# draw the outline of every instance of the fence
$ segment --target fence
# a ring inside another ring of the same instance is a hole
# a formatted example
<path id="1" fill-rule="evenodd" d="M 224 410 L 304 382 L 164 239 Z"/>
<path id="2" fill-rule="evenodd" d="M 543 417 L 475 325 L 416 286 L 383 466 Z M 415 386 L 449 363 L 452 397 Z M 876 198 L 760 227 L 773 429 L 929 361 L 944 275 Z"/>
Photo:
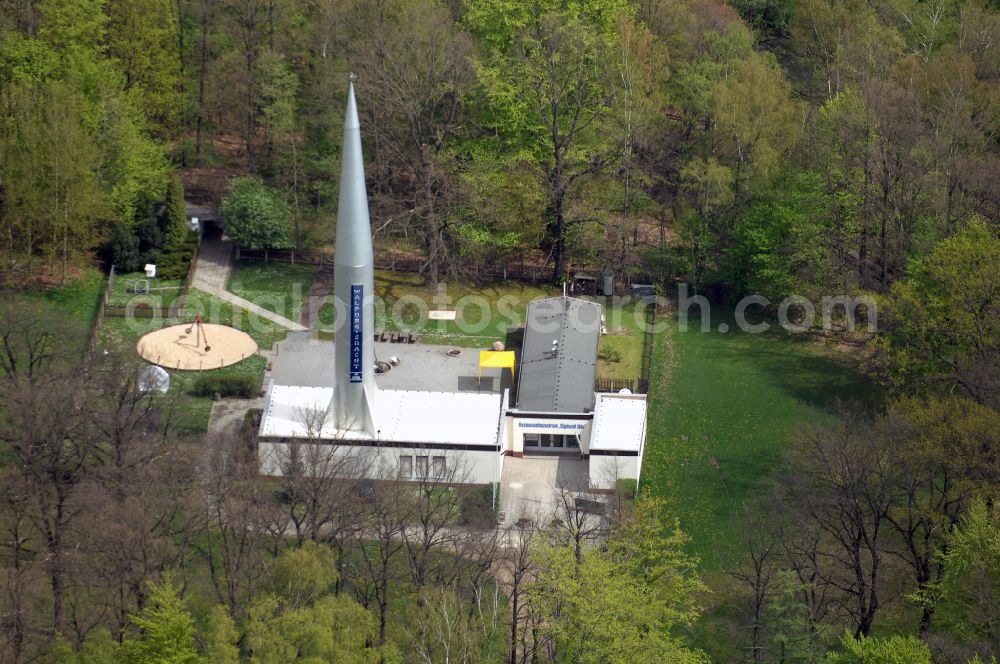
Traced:
<path id="1" fill-rule="evenodd" d="M 633 393 L 637 393 L 637 381 L 634 379 L 606 378 L 597 377 L 595 380 L 594 388 L 596 392 L 618 392 L 625 388 Z"/>
<path id="2" fill-rule="evenodd" d="M 505 280 L 509 279 L 536 284 L 550 281 L 552 276 L 551 265 L 526 265 L 522 258 L 515 264 L 498 265 L 487 267 L 476 267 L 468 271 L 467 276 L 475 279 L 488 280 Z M 254 250 L 237 247 L 235 256 L 236 260 L 242 259 L 269 262 L 283 262 L 322 266 L 333 266 L 333 258 L 325 254 L 287 250 Z M 394 257 L 376 258 L 375 268 L 381 270 L 419 273 L 424 271 L 428 264 L 422 259 Z"/>
<path id="3" fill-rule="evenodd" d="M 85 355 L 86 359 L 90 359 L 95 348 L 101 330 L 116 276 L 115 267 L 113 264 L 110 269 L 104 291 L 102 295 L 93 327 L 88 342 Z"/>
<path id="4" fill-rule="evenodd" d="M 109 271 L 108 277 L 88 343 L 86 351 L 87 360 L 91 357 L 97 343 L 106 316 L 133 318 L 158 318 L 177 317 L 185 301 L 193 280 L 197 257 L 201 241 L 201 236 L 199 233 L 191 258 L 185 280 L 176 299 L 168 308 L 150 305 L 146 303 L 139 303 L 133 306 L 125 305 L 109 304 L 116 278 L 116 268 L 113 264 Z"/>
<path id="5" fill-rule="evenodd" d="M 173 318 L 177 317 L 185 302 L 192 283 L 195 272 L 197 259 L 203 234 L 199 233 L 192 253 L 184 283 L 182 284 L 181 291 L 168 310 L 169 317 Z"/>
<path id="6" fill-rule="evenodd" d="M 332 258 L 320 253 L 291 250 L 266 249 L 258 250 L 243 248 L 236 246 L 234 259 L 254 260 L 268 262 L 282 262 L 322 266 L 334 264 Z"/>
<path id="7" fill-rule="evenodd" d="M 655 336 L 655 326 L 657 310 L 657 302 L 654 300 L 648 303 L 644 309 L 644 324 L 643 344 L 641 357 L 640 372 L 638 391 L 644 394 L 648 394 L 652 372 L 653 355 Z"/>

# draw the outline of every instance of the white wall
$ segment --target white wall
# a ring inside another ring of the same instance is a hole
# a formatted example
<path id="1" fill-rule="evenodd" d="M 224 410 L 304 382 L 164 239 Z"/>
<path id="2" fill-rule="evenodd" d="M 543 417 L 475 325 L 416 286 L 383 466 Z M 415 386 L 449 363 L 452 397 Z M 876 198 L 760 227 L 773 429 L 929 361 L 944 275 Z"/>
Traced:
<path id="1" fill-rule="evenodd" d="M 589 440 L 592 421 L 579 419 L 565 419 L 513 417 L 508 413 L 506 425 L 507 437 L 506 449 L 515 453 L 524 453 L 524 435 L 544 433 L 566 435 L 573 434 L 581 436 L 581 450 L 586 453 Z"/>
<path id="2" fill-rule="evenodd" d="M 594 489 L 615 489 L 617 480 L 627 478 L 638 479 L 641 465 L 641 457 L 631 456 L 590 455 L 589 460 L 589 468 L 590 486 Z"/>
<path id="3" fill-rule="evenodd" d="M 369 447 L 315 443 L 302 443 L 300 454 L 303 458 L 323 460 L 330 459 L 332 463 L 342 463 L 343 456 L 351 456 L 355 461 L 347 467 L 356 470 L 361 476 L 373 479 L 397 479 L 399 468 L 399 456 L 445 456 L 449 480 L 458 483 L 487 484 L 498 481 L 501 456 L 493 450 L 478 451 L 395 448 L 386 445 L 379 447 Z M 289 443 L 259 442 L 258 447 L 261 474 L 272 476 L 281 476 L 283 463 L 289 458 Z"/>

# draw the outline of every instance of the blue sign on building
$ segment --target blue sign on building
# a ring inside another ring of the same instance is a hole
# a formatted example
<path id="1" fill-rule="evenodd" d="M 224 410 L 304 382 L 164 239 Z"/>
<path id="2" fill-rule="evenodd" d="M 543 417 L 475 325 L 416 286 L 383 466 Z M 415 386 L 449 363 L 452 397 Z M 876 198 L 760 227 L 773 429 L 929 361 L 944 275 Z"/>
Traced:
<path id="1" fill-rule="evenodd" d="M 363 340 L 363 320 L 362 316 L 363 306 L 363 284 L 351 284 L 351 291 L 350 356 L 350 383 L 363 383 L 363 354 L 362 350 Z"/>

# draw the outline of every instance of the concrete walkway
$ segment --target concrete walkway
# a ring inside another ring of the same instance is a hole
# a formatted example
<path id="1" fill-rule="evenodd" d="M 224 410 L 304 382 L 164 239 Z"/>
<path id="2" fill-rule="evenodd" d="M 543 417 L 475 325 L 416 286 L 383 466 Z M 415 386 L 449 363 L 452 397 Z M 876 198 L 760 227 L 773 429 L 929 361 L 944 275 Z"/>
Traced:
<path id="1" fill-rule="evenodd" d="M 229 302 L 234 306 L 275 323 L 289 330 L 296 331 L 306 331 L 308 328 L 298 323 L 261 307 L 245 299 L 235 295 L 223 289 L 205 285 L 196 285 L 197 288 L 219 299 Z"/>
<path id="2" fill-rule="evenodd" d="M 209 433 L 224 437 L 236 436 L 242 426 L 247 412 L 252 408 L 262 409 L 264 405 L 263 397 L 253 399 L 225 399 L 214 403 L 208 429 Z"/>
<path id="3" fill-rule="evenodd" d="M 203 238 L 196 261 L 194 275 L 192 279 L 192 287 L 207 293 L 255 315 L 275 323 L 287 329 L 297 331 L 308 330 L 306 326 L 265 309 L 226 290 L 232 266 L 233 243 L 227 240 Z"/>
<path id="4" fill-rule="evenodd" d="M 227 286 L 232 266 L 233 243 L 227 240 L 203 238 L 197 256 L 192 284 L 196 288 L 203 290 L 210 288 L 225 290 Z"/>
<path id="5" fill-rule="evenodd" d="M 333 266 L 325 266 L 316 273 L 310 288 L 305 304 L 302 309 L 299 322 L 303 325 L 310 328 L 320 328 L 319 311 L 328 300 L 332 302 Z"/>
<path id="6" fill-rule="evenodd" d="M 500 509 L 504 514 L 503 526 L 514 524 L 521 518 L 531 519 L 535 524 L 546 524 L 559 511 L 561 491 L 586 492 L 588 485 L 587 475 L 588 462 L 572 456 L 505 457 L 500 484 Z"/>

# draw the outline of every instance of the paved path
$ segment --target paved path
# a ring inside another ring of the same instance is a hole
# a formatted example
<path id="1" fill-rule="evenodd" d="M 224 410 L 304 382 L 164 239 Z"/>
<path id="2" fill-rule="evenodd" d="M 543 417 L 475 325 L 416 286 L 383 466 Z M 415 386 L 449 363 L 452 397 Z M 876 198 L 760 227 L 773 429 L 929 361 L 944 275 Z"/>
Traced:
<path id="1" fill-rule="evenodd" d="M 298 323 L 261 307 L 245 299 L 235 295 L 225 290 L 202 284 L 194 286 L 205 292 L 253 314 L 273 322 L 287 329 L 295 331 L 306 331 L 308 328 Z"/>
<path id="2" fill-rule="evenodd" d="M 192 286 L 242 309 L 275 323 L 287 329 L 300 331 L 309 329 L 308 327 L 263 308 L 226 290 L 232 266 L 233 245 L 231 241 L 203 238 L 196 261 L 195 270 L 192 282 Z"/>
<path id="3" fill-rule="evenodd" d="M 264 405 L 263 397 L 253 399 L 224 399 L 214 403 L 208 430 L 210 434 L 229 437 L 237 434 L 242 426 L 247 412 L 252 408 L 262 409 Z"/>
<path id="4" fill-rule="evenodd" d="M 538 524 L 547 524 L 552 516 L 560 511 L 561 491 L 580 492 L 586 491 L 588 483 L 586 477 L 589 463 L 578 458 L 552 455 L 554 456 L 505 457 L 500 485 L 500 511 L 504 512 L 504 520 L 500 526 L 512 525 L 520 518 L 527 518 Z"/>
<path id="5" fill-rule="evenodd" d="M 213 287 L 224 291 L 227 286 L 232 265 L 233 243 L 227 240 L 203 238 L 196 260 L 195 271 L 192 281 L 194 287 L 204 290 Z"/>
<path id="6" fill-rule="evenodd" d="M 320 328 L 319 312 L 321 308 L 328 300 L 332 301 L 331 294 L 333 283 L 333 266 L 323 266 L 317 273 L 314 278 L 304 306 L 301 311 L 300 323 L 306 327 L 315 328 Z"/>

